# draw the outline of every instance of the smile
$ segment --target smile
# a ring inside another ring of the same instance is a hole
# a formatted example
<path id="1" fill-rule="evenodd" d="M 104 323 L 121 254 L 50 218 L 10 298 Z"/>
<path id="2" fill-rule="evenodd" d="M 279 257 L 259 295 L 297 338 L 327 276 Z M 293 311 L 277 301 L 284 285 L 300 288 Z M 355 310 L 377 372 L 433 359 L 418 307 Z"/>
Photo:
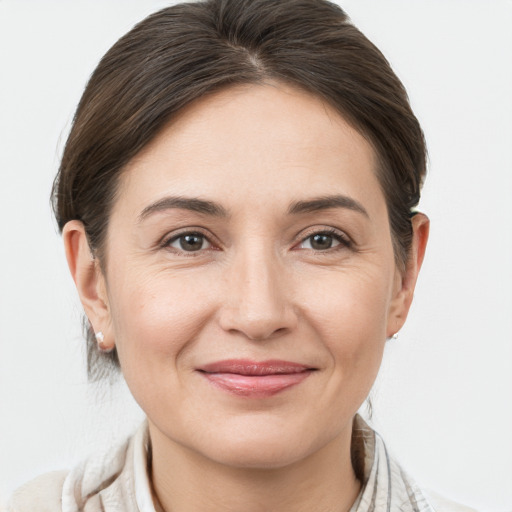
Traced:
<path id="1" fill-rule="evenodd" d="M 225 391 L 239 396 L 251 398 L 266 398 L 276 394 L 300 383 L 308 377 L 315 369 L 304 365 L 288 361 L 272 360 L 260 362 L 236 359 L 216 362 L 203 366 L 197 370 L 212 384 Z"/>

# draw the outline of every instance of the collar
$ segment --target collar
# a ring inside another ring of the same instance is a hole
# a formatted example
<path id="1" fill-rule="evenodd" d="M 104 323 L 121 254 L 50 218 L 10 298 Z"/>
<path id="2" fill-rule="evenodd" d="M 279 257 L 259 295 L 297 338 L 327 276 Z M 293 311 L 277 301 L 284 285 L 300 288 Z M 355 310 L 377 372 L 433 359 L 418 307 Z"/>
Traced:
<path id="1" fill-rule="evenodd" d="M 148 472 L 149 442 L 149 431 L 146 419 L 143 424 L 138 429 L 134 437 L 133 463 L 134 472 L 135 497 L 139 512 L 156 512 L 154 507 L 151 489 L 151 485 Z"/>
<path id="2" fill-rule="evenodd" d="M 138 429 L 133 437 L 116 450 L 87 459 L 70 473 L 64 483 L 62 498 L 62 511 L 67 512 L 78 512 L 84 510 L 91 510 L 105 512 L 115 512 L 122 510 L 144 512 L 156 512 L 153 502 L 148 467 L 149 447 L 150 443 L 147 419 Z M 354 419 L 353 430 L 352 451 L 358 453 L 358 459 L 364 461 L 360 470 L 363 485 L 360 494 L 349 512 L 435 512 L 414 482 L 389 454 L 381 437 L 369 427 L 358 414 Z"/>

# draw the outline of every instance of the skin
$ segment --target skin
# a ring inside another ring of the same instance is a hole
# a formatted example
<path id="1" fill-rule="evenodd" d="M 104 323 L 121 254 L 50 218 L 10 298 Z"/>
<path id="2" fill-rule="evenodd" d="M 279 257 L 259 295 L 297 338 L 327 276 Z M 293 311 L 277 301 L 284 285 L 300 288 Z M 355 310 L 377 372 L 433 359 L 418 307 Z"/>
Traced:
<path id="1" fill-rule="evenodd" d="M 71 221 L 64 229 L 65 252 L 84 307 L 95 330 L 104 332 L 106 346 L 117 347 L 124 377 L 148 419 L 153 450 L 152 479 L 157 507 L 169 511 L 348 511 L 360 489 L 350 461 L 351 426 L 354 415 L 370 391 L 380 366 L 386 339 L 401 328 L 407 316 L 428 235 L 428 219 L 420 213 L 413 218 L 414 244 L 404 272 L 396 267 L 385 200 L 376 177 L 376 157 L 370 144 L 335 112 L 316 97 L 281 84 L 235 87 L 195 102 L 161 132 L 125 169 L 109 224 L 104 275 L 91 255 L 81 222 Z M 196 369 L 206 363 L 233 358 L 294 361 L 316 369 L 304 381 L 269 398 L 238 397 L 213 385 Z M 198 212 L 163 198 L 196 198 L 216 203 L 224 215 Z M 344 196 L 344 202 L 335 206 L 290 212 L 291 205 L 331 196 Z M 183 250 L 181 235 L 199 232 L 194 251 Z M 324 233 L 319 246 L 312 235 Z"/>

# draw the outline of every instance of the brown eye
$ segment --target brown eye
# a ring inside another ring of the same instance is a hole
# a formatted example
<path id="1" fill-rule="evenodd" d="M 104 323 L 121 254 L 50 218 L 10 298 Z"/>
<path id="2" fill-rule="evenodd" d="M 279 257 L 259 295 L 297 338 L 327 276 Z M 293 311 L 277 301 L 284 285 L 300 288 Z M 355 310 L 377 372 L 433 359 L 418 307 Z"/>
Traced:
<path id="1" fill-rule="evenodd" d="M 207 240 L 203 234 L 197 233 L 186 233 L 174 238 L 169 242 L 169 246 L 182 251 L 189 252 L 194 252 L 209 248 L 211 245 Z"/>
<path id="2" fill-rule="evenodd" d="M 317 250 L 324 250 L 328 249 L 332 247 L 335 241 L 331 235 L 323 234 L 317 234 L 310 237 L 310 244 L 312 249 Z"/>
<path id="3" fill-rule="evenodd" d="M 300 249 L 308 249 L 316 251 L 324 251 L 338 247 L 350 247 L 350 242 L 337 233 L 325 232 L 318 232 L 304 239 L 300 245 Z"/>

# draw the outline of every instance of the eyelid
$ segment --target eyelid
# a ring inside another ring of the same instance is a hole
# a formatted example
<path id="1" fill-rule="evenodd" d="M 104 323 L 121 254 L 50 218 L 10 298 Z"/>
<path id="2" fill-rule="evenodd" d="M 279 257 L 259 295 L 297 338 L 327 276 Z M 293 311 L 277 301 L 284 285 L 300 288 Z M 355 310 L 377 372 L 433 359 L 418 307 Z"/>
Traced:
<path id="1" fill-rule="evenodd" d="M 208 250 L 218 250 L 220 244 L 212 234 L 203 228 L 196 226 L 188 226 L 166 234 L 165 236 L 161 238 L 158 244 L 158 248 L 168 249 L 180 254 L 186 254 L 187 256 L 196 255 Z M 183 236 L 193 234 L 200 235 L 204 237 L 206 241 L 210 244 L 210 247 L 196 251 L 182 251 L 177 248 L 171 247 L 171 243 Z"/>
<path id="2" fill-rule="evenodd" d="M 212 233 L 198 226 L 187 226 L 168 233 L 159 240 L 158 244 L 158 248 L 168 249 L 175 253 L 184 254 L 188 256 L 201 254 L 205 251 L 220 250 L 220 243 Z M 339 244 L 329 249 L 323 251 L 311 249 L 319 253 L 334 250 L 340 246 L 344 248 L 350 248 L 354 245 L 352 239 L 342 230 L 329 226 L 312 226 L 303 230 L 297 237 L 297 243 L 296 241 L 291 249 L 298 249 L 300 244 L 304 243 L 309 238 L 318 234 L 323 234 L 331 236 L 337 240 Z M 210 245 L 210 247 L 196 251 L 184 251 L 170 246 L 170 243 L 187 234 L 197 234 L 203 236 Z"/>
<path id="3" fill-rule="evenodd" d="M 193 253 L 198 253 L 205 250 L 211 249 L 212 245 L 208 238 L 201 233 L 193 232 L 189 233 L 185 233 L 172 238 L 167 242 L 167 247 L 172 248 L 180 252 Z M 201 247 L 200 249 L 188 251 L 174 245 L 182 239 L 188 236 L 192 236 L 197 238 L 201 240 L 201 246 L 208 245 L 205 247 Z"/>
<path id="4" fill-rule="evenodd" d="M 301 232 L 299 236 L 300 237 L 298 242 L 294 244 L 294 249 L 311 237 L 318 234 L 322 234 L 331 236 L 339 242 L 339 244 L 331 248 L 321 251 L 316 249 L 315 252 L 322 253 L 326 253 L 332 250 L 336 250 L 340 245 L 345 248 L 350 248 L 354 245 L 352 239 L 343 231 L 331 226 L 313 226 Z"/>

